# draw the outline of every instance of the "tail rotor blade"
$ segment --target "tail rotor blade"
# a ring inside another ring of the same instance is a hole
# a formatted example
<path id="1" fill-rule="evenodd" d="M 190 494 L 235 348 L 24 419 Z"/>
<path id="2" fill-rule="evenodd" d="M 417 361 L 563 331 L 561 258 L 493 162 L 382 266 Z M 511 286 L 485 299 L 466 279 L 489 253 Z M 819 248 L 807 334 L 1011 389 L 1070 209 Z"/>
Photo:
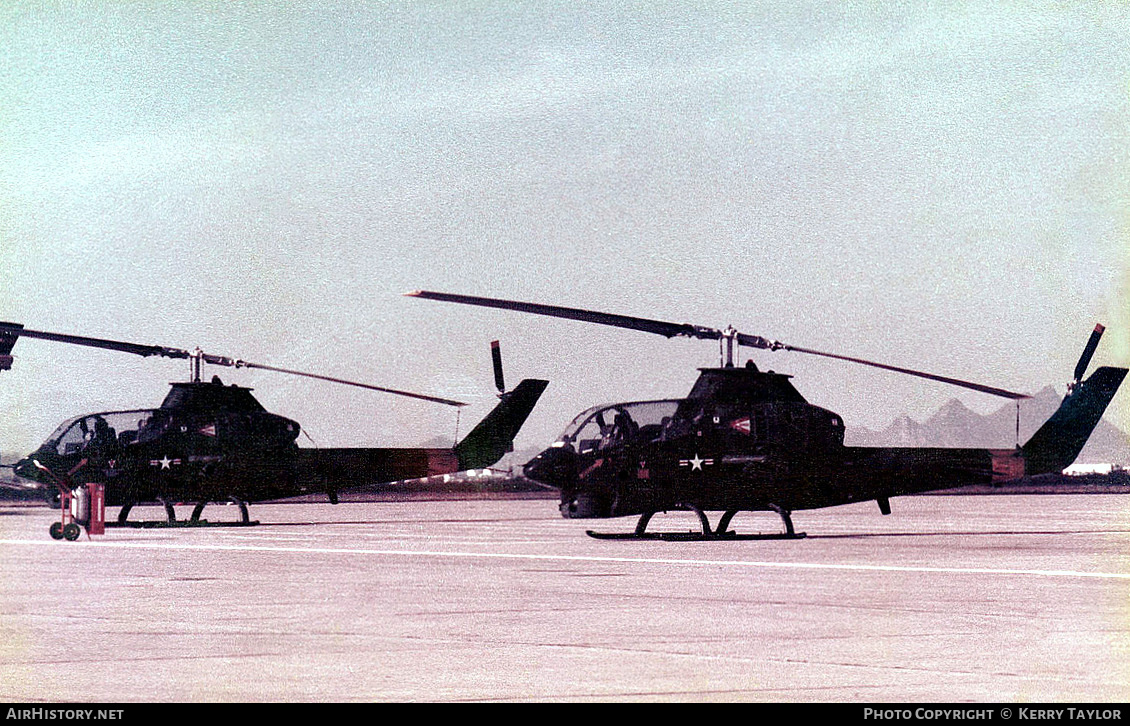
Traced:
<path id="1" fill-rule="evenodd" d="M 493 363 L 495 383 L 500 395 L 506 392 L 505 386 L 499 340 L 491 341 L 491 350 Z"/>
<path id="2" fill-rule="evenodd" d="M 1101 324 L 1096 324 L 1074 371 L 1074 379 L 1076 382 L 1081 381 L 1103 334 L 1105 327 Z"/>

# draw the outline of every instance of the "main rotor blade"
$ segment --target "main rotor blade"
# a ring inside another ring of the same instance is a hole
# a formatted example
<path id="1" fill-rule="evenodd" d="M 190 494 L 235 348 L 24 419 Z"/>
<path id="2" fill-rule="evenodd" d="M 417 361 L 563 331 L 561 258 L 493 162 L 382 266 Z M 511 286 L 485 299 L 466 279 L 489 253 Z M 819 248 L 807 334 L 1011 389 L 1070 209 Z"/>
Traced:
<path id="1" fill-rule="evenodd" d="M 208 360 L 216 356 L 205 356 L 206 362 L 216 365 L 228 365 L 240 368 L 250 368 L 290 374 L 387 393 L 458 407 L 467 405 L 467 403 L 432 396 L 383 387 L 316 374 L 249 362 L 240 360 L 222 359 L 228 362 L 220 362 L 216 360 Z"/>
<path id="2" fill-rule="evenodd" d="M 0 334 L 11 334 L 21 337 L 33 338 L 129 353 L 145 357 L 156 355 L 172 358 L 183 359 L 189 357 L 189 352 L 181 349 L 152 345 L 145 345 L 113 340 L 32 330 L 8 323 L 0 323 Z"/>
<path id="3" fill-rule="evenodd" d="M 1026 399 L 1028 395 L 962 380 L 856 358 L 792 346 L 762 337 L 738 332 L 731 329 L 724 332 L 713 328 L 688 324 L 680 324 L 573 308 L 427 291 L 414 291 L 405 295 L 427 299 L 519 311 L 601 324 L 659 334 L 669 338 L 679 336 L 716 340 L 732 335 L 741 346 L 772 351 L 783 350 L 812 354 L 861 364 L 949 384 L 1010 399 Z"/>
<path id="4" fill-rule="evenodd" d="M 867 360 L 777 343 L 770 349 L 804 353 L 852 362 L 891 371 L 945 383 L 1013 400 L 1030 398 L 1031 396 L 981 384 L 910 369 L 889 365 Z"/>
<path id="5" fill-rule="evenodd" d="M 582 321 L 658 334 L 668 338 L 679 336 L 718 340 L 723 336 L 720 330 L 686 324 L 681 324 L 574 308 L 481 297 L 417 290 L 404 295 L 426 299 L 510 310 Z"/>
<path id="6" fill-rule="evenodd" d="M 194 355 L 187 350 L 161 346 L 139 344 L 113 340 L 25 329 L 16 324 L 0 323 L 0 335 L 9 335 L 33 338 L 129 353 L 145 357 L 157 355 L 177 359 L 186 359 Z M 219 366 L 256 368 L 312 378 L 454 406 L 462 406 L 467 405 L 462 402 L 387 388 L 315 374 L 252 363 L 206 353 L 198 353 L 205 363 Z"/>
<path id="7" fill-rule="evenodd" d="M 1081 381 L 1083 377 L 1105 329 L 1102 324 L 1096 324 L 1074 371 L 1074 379 L 1076 382 Z"/>

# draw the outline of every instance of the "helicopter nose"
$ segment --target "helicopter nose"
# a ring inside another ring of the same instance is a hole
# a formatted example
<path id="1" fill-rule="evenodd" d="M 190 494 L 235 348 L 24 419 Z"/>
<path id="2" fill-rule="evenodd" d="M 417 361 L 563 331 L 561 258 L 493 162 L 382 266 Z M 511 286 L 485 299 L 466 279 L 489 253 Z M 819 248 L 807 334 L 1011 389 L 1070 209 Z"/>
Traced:
<path id="1" fill-rule="evenodd" d="M 38 473 L 34 466 L 30 457 L 19 460 L 13 467 L 13 472 L 16 476 L 27 479 L 38 481 L 39 479 Z"/>
<path id="2" fill-rule="evenodd" d="M 572 496 L 563 495 L 562 501 L 559 507 L 562 517 L 569 519 L 600 518 L 613 516 L 606 498 L 591 492 L 579 492 Z"/>
<path id="3" fill-rule="evenodd" d="M 523 470 L 525 477 L 558 489 L 565 489 L 570 487 L 574 479 L 575 467 L 575 455 L 570 447 L 556 446 L 548 449 L 539 454 L 524 465 Z"/>
<path id="4" fill-rule="evenodd" d="M 18 461 L 13 466 L 13 473 L 23 482 L 17 482 L 23 489 L 38 490 L 43 494 L 46 502 L 51 506 L 58 506 L 58 493 L 55 486 L 51 485 L 49 481 L 44 478 L 44 474 L 35 467 L 33 458 L 29 456 Z"/>

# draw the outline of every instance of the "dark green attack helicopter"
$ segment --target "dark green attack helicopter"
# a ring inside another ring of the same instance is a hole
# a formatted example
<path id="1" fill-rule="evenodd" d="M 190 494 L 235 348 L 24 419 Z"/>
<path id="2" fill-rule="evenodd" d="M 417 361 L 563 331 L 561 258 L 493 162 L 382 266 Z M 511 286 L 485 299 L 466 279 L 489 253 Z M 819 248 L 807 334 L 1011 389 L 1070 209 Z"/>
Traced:
<path id="1" fill-rule="evenodd" d="M 703 369 L 686 398 L 601 405 L 582 412 L 568 426 L 557 441 L 523 466 L 526 477 L 561 490 L 561 514 L 567 518 L 640 517 L 633 533 L 589 535 L 605 538 L 788 538 L 804 536 L 794 530 L 790 512 L 874 500 L 883 514 L 890 514 L 890 497 L 970 485 L 996 484 L 1038 474 L 1060 472 L 1075 460 L 1128 372 L 1125 368 L 1101 367 L 1086 381 L 1081 380 L 1105 328 L 1096 326 L 1075 369 L 1074 379 L 1060 407 L 1024 445 L 1008 449 L 845 446 L 843 417 L 808 402 L 785 374 L 761 371 L 750 361 L 743 367 L 733 366 L 734 347 L 798 352 L 847 361 L 946 383 L 1017 401 L 1029 396 L 1003 389 L 876 362 L 784 344 L 728 328 L 724 330 L 565 307 L 417 290 L 408 296 L 564 318 L 663 335 L 719 341 L 724 350 L 722 366 Z M 774 511 L 782 518 L 785 533 L 768 535 L 738 535 L 728 529 L 732 518 L 740 511 Z M 683 509 L 697 513 L 703 532 L 684 535 L 646 533 L 646 528 L 654 513 Z M 711 527 L 706 511 L 722 511 L 717 527 Z"/>
<path id="2" fill-rule="evenodd" d="M 284 498 L 322 491 L 336 504 L 339 491 L 382 482 L 400 481 L 489 467 L 510 451 L 515 437 L 549 382 L 527 378 L 511 391 L 504 390 L 501 361 L 497 340 L 492 345 L 495 375 L 501 401 L 486 417 L 452 448 L 301 448 L 296 444 L 301 428 L 296 421 L 267 411 L 246 386 L 224 385 L 218 377 L 201 381 L 203 364 L 279 372 L 459 407 L 461 402 L 213 355 L 204 352 L 24 329 L 20 324 L 0 323 L 0 371 L 12 368 L 12 349 L 19 338 L 31 338 L 150 356 L 190 360 L 191 380 L 174 384 L 159 408 L 93 413 L 64 420 L 38 449 L 14 465 L 15 475 L 38 483 L 49 494 L 62 484 L 103 482 L 106 506 L 121 506 L 117 523 L 126 525 L 130 509 L 139 503 L 163 503 L 170 525 L 208 524 L 199 518 L 207 503 L 231 501 L 241 506 L 242 522 L 250 525 L 246 503 Z M 177 522 L 173 506 L 177 502 L 196 503 L 189 521 Z"/>

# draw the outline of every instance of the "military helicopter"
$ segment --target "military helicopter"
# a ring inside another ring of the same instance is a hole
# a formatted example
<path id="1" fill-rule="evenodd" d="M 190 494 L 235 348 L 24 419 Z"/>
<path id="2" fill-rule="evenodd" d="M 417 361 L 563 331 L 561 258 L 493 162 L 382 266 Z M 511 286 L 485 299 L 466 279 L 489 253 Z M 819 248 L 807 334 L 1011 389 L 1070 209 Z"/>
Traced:
<path id="1" fill-rule="evenodd" d="M 62 422 L 36 451 L 15 464 L 15 475 L 38 482 L 51 493 L 63 482 L 103 482 L 107 506 L 120 506 L 118 526 L 156 525 L 127 521 L 132 506 L 150 501 L 164 504 L 168 526 L 208 525 L 200 516 L 208 503 L 230 501 L 239 505 L 243 524 L 250 524 L 247 503 L 324 491 L 335 505 L 340 490 L 381 482 L 390 482 L 489 467 L 511 450 L 514 438 L 549 382 L 527 378 L 511 391 L 505 391 L 498 341 L 491 346 L 500 403 L 453 448 L 300 448 L 296 442 L 301 428 L 296 421 L 268 412 L 247 387 L 223 384 L 218 377 L 201 381 L 203 364 L 274 371 L 459 407 L 463 402 L 208 354 L 204 352 L 24 329 L 20 324 L 0 323 L 0 371 L 12 368 L 12 348 L 19 338 L 33 338 L 135 354 L 189 360 L 191 380 L 174 384 L 159 408 L 103 412 L 74 417 Z M 174 505 L 177 501 L 196 503 L 189 520 L 177 522 Z"/>
<path id="2" fill-rule="evenodd" d="M 845 446 L 843 417 L 808 402 L 784 374 L 759 370 L 751 360 L 743 367 L 734 367 L 735 347 L 799 352 L 856 363 L 954 385 L 1019 402 L 1029 396 L 1004 389 L 852 357 L 794 346 L 727 328 L 723 330 L 566 307 L 417 290 L 408 296 L 558 317 L 652 333 L 718 341 L 723 351 L 720 368 L 702 368 L 687 398 L 623 403 L 593 407 L 579 414 L 551 446 L 524 465 L 525 476 L 561 490 L 560 511 L 565 518 L 640 517 L 633 533 L 588 533 L 593 537 L 646 539 L 797 538 L 790 512 L 874 500 L 883 514 L 890 514 L 890 497 L 975 484 L 992 484 L 1064 469 L 1075 460 L 1127 373 L 1125 368 L 1101 367 L 1085 382 L 1082 378 L 1105 328 L 1098 324 L 1087 342 L 1062 405 L 1024 445 L 1011 449 L 860 447 Z M 728 528 L 734 516 L 740 511 L 774 511 L 782 518 L 784 533 L 740 536 Z M 647 533 L 646 528 L 655 513 L 687 509 L 698 515 L 702 533 Z M 711 526 L 706 511 L 723 511 L 716 528 Z"/>

